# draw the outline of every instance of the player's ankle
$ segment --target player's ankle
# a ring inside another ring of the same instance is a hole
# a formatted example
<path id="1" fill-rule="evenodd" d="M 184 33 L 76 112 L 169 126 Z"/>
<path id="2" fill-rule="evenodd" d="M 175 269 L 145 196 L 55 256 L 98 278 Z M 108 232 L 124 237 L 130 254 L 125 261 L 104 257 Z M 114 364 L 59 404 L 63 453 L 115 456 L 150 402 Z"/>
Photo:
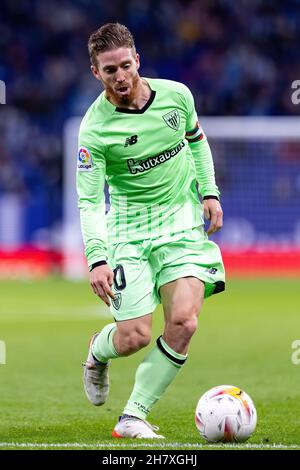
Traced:
<path id="1" fill-rule="evenodd" d="M 105 366 L 106 364 L 107 366 L 108 360 L 106 361 L 102 359 L 101 361 L 95 357 L 93 353 L 92 352 L 92 357 L 96 364 Z"/>
<path id="2" fill-rule="evenodd" d="M 119 421 L 122 421 L 123 419 L 134 418 L 132 419 L 137 419 L 141 420 L 142 419 L 134 415 L 127 414 L 123 414 L 119 417 Z"/>

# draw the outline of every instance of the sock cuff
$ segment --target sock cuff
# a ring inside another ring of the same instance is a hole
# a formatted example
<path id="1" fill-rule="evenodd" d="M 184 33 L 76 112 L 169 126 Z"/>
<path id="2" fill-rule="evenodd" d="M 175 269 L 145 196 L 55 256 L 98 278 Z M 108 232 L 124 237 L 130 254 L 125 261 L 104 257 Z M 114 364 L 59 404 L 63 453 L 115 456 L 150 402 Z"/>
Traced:
<path id="1" fill-rule="evenodd" d="M 117 357 L 119 356 L 119 354 L 115 348 L 114 345 L 113 340 L 114 334 L 117 328 L 115 323 L 110 325 L 113 325 L 108 334 L 108 342 L 111 348 Z"/>
<path id="2" fill-rule="evenodd" d="M 120 357 L 114 346 L 113 341 L 114 334 L 117 328 L 115 322 L 107 325 L 103 328 L 98 336 L 95 340 L 92 346 L 91 351 L 93 355 L 98 361 L 103 362 L 107 362 L 108 358 L 113 358 Z"/>
<path id="3" fill-rule="evenodd" d="M 166 342 L 163 339 L 161 335 L 156 341 L 157 345 L 157 346 L 164 355 L 171 361 L 176 365 L 181 367 L 185 362 L 187 358 L 187 355 L 183 355 L 178 353 L 168 346 Z"/>

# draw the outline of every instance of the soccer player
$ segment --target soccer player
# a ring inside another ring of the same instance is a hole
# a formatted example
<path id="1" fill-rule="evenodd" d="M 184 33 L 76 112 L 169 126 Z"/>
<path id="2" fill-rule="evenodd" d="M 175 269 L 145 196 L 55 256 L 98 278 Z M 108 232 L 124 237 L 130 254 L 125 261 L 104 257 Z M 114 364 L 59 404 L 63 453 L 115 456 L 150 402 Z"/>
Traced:
<path id="1" fill-rule="evenodd" d="M 103 26 L 90 36 L 88 45 L 92 74 L 104 85 L 104 90 L 87 111 L 80 126 L 77 183 L 82 230 L 92 289 L 110 308 L 115 321 L 107 325 L 91 339 L 83 377 L 85 392 L 91 403 L 98 406 L 106 401 L 109 389 L 108 369 L 112 359 L 133 354 L 150 343 L 152 314 L 158 304 L 162 303 L 164 315 L 164 330 L 152 349 L 137 369 L 132 393 L 113 431 L 113 437 L 146 438 L 164 438 L 146 421 L 147 415 L 186 362 L 190 340 L 197 327 L 197 320 L 204 298 L 224 290 L 224 269 L 219 247 L 207 236 L 222 227 L 222 214 L 211 152 L 205 135 L 198 122 L 192 94 L 184 84 L 168 80 L 144 78 L 139 75 L 140 60 L 131 34 L 125 26 L 118 23 L 110 23 Z M 105 217 L 105 180 L 109 186 L 111 209 Z M 208 232 L 204 231 L 203 211 L 210 224 Z M 203 203 L 199 200 L 197 182 Z"/>

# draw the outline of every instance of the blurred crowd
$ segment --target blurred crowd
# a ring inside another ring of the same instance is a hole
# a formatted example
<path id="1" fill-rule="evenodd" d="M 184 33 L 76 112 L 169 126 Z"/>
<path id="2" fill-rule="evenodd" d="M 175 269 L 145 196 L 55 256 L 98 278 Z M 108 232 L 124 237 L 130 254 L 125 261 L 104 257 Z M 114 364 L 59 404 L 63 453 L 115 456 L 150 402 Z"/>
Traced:
<path id="1" fill-rule="evenodd" d="M 198 112 L 202 115 L 286 115 L 299 114 L 299 107 L 293 105 L 290 98 L 292 81 L 300 78 L 300 0 L 130 0 L 126 1 L 116 0 L 2 0 L 0 10 L 0 79 L 6 83 L 7 106 L 0 106 L 0 195 L 14 194 L 21 195 L 25 206 L 27 224 L 23 238 L 30 241 L 39 228 L 59 226 L 62 216 L 61 198 L 62 184 L 62 136 L 64 123 L 68 117 L 83 114 L 101 90 L 100 84 L 91 76 L 86 45 L 89 35 L 102 24 L 109 21 L 118 21 L 127 25 L 134 35 L 138 51 L 141 55 L 141 74 L 145 76 L 165 78 L 181 81 L 188 85 L 194 93 Z"/>

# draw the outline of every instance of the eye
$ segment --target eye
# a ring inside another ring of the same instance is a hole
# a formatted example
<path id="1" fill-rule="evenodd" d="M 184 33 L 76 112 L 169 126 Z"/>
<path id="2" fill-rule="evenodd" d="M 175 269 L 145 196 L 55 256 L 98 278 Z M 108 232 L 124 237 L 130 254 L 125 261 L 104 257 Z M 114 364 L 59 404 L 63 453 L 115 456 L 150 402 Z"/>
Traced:
<path id="1" fill-rule="evenodd" d="M 116 69 L 108 67 L 103 69 L 106 74 L 112 74 L 116 71 L 114 70 Z"/>

